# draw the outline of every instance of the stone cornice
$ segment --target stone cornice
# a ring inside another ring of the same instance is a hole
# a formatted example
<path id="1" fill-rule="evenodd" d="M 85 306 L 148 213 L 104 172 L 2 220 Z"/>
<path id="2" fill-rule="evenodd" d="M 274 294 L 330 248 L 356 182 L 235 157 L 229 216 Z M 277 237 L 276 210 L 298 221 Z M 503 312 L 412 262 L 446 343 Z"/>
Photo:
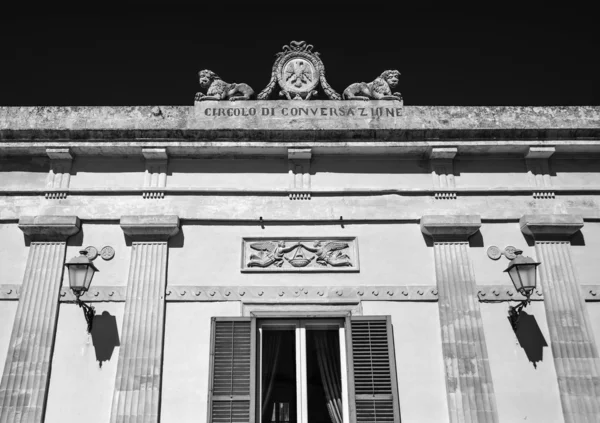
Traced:
<path id="1" fill-rule="evenodd" d="M 536 240 L 560 240 L 567 239 L 581 229 L 584 225 L 583 218 L 577 215 L 563 214 L 540 214 L 538 215 L 525 215 L 521 217 L 520 222 L 521 231 L 525 234 L 531 236 Z"/>
<path id="2" fill-rule="evenodd" d="M 122 216 L 120 220 L 120 225 L 126 236 L 130 237 L 134 241 L 166 241 L 172 236 L 179 232 L 179 218 L 175 215 L 135 215 L 131 216 Z"/>
<path id="3" fill-rule="evenodd" d="M 407 106 L 392 117 L 377 118 L 368 113 L 364 116 L 312 116 L 293 117 L 277 115 L 245 117 L 213 117 L 204 113 L 206 108 L 271 108 L 275 110 L 298 107 L 297 103 L 286 101 L 247 101 L 233 103 L 221 102 L 203 106 L 161 106 L 161 115 L 152 114 L 153 106 L 102 107 L 0 107 L 0 154 L 45 154 L 45 148 L 71 148 L 72 154 L 141 154 L 141 148 L 167 148 L 168 155 L 189 154 L 186 148 L 209 155 L 212 147 L 219 147 L 220 153 L 227 153 L 227 147 L 232 149 L 232 154 L 246 154 L 247 149 L 260 148 L 262 153 L 277 148 L 284 154 L 288 147 L 303 146 L 313 148 L 313 154 L 338 149 L 347 154 L 349 146 L 355 147 L 362 143 L 368 144 L 359 148 L 396 149 L 404 153 L 426 155 L 432 146 L 447 147 L 449 140 L 459 155 L 465 152 L 527 154 L 530 145 L 541 142 L 556 146 L 556 153 L 571 152 L 600 152 L 600 145 L 594 141 L 600 139 L 600 107 L 509 107 Z M 361 102 L 316 100 L 307 102 L 307 107 L 316 109 L 365 108 L 392 107 L 396 103 L 388 101 Z M 244 146 L 226 145 L 244 140 Z M 523 146 L 513 144 L 523 140 Z M 577 146 L 573 141 L 584 142 Z M 560 140 L 568 140 L 563 146 Z"/>
<path id="4" fill-rule="evenodd" d="M 61 216 L 43 215 L 41 216 L 24 216 L 19 219 L 18 227 L 33 241 L 40 242 L 49 242 L 54 241 L 65 242 L 71 236 L 80 231 L 80 219 L 76 216 Z"/>
<path id="5" fill-rule="evenodd" d="M 435 242 L 467 241 L 468 238 L 478 231 L 481 226 L 481 219 L 479 215 L 427 215 L 422 217 L 420 222 L 421 230 L 424 234 L 432 237 Z"/>

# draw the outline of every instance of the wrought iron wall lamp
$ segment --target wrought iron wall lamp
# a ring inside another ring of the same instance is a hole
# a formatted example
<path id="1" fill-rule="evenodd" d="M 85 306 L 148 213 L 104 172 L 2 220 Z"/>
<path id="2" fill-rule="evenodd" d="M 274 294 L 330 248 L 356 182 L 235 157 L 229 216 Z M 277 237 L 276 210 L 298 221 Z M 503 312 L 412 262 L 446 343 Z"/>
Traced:
<path id="1" fill-rule="evenodd" d="M 498 247 L 492 246 L 488 248 L 488 256 L 494 260 L 498 260 L 503 254 L 507 259 L 511 260 L 508 267 L 503 271 L 508 273 L 515 288 L 525 299 L 515 306 L 509 306 L 509 319 L 515 331 L 517 328 L 520 315 L 523 309 L 531 302 L 530 297 L 536 287 L 536 269 L 541 263 L 535 261 L 531 258 L 522 255 L 523 251 L 510 246 L 501 251 Z"/>
<path id="2" fill-rule="evenodd" d="M 87 332 L 91 334 L 95 312 L 94 307 L 86 304 L 81 300 L 81 296 L 85 294 L 89 289 L 94 275 L 98 270 L 92 261 L 98 256 L 98 252 L 95 247 L 91 246 L 79 251 L 80 256 L 72 258 L 69 262 L 65 263 L 69 273 L 69 284 L 72 291 L 76 298 L 76 304 L 83 309 L 84 316 L 87 323 Z M 114 248 L 107 246 L 102 249 L 100 255 L 105 260 L 111 260 L 114 256 Z"/>

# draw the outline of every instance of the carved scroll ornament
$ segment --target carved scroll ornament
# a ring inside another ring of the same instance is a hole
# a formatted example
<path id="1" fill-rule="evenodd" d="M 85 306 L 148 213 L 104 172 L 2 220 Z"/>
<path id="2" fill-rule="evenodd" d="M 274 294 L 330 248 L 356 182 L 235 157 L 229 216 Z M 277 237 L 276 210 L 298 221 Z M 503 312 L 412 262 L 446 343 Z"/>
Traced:
<path id="1" fill-rule="evenodd" d="M 242 258 L 242 271 L 248 272 L 255 271 L 311 272 L 318 271 L 358 271 L 357 243 L 355 238 L 317 239 L 300 238 L 296 239 L 243 239 Z"/>

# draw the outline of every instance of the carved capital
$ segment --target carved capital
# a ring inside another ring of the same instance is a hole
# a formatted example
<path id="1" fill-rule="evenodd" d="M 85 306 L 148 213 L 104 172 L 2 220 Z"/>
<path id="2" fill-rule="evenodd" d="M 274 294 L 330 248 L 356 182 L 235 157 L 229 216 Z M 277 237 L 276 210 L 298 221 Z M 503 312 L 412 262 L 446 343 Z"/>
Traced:
<path id="1" fill-rule="evenodd" d="M 422 217 L 420 223 L 421 231 L 425 234 L 432 237 L 434 241 L 440 242 L 447 241 L 467 241 L 468 238 L 478 231 L 481 226 L 481 219 L 479 215 L 427 215 Z"/>
<path id="2" fill-rule="evenodd" d="M 147 216 L 137 215 L 132 216 L 121 216 L 120 225 L 125 234 L 130 237 L 135 241 L 166 241 L 172 236 L 179 232 L 179 218 L 175 215 L 151 215 Z"/>
<path id="3" fill-rule="evenodd" d="M 531 236 L 537 240 L 560 240 L 567 239 L 581 229 L 584 225 L 583 218 L 577 215 L 561 214 L 541 214 L 539 215 L 525 215 L 521 217 L 520 222 L 521 231 L 525 234 Z"/>
<path id="4" fill-rule="evenodd" d="M 71 236 L 80 231 L 80 219 L 76 216 L 59 216 L 45 215 L 43 216 L 24 216 L 20 218 L 18 226 L 32 241 L 46 242 L 47 241 L 60 241 L 64 242 Z"/>
<path id="5" fill-rule="evenodd" d="M 142 153 L 145 159 L 148 160 L 166 160 L 168 159 L 168 155 L 166 149 L 167 148 L 143 148 Z"/>
<path id="6" fill-rule="evenodd" d="M 47 148 L 46 151 L 47 156 L 52 160 L 72 160 L 73 158 L 72 156 L 69 148 Z"/>

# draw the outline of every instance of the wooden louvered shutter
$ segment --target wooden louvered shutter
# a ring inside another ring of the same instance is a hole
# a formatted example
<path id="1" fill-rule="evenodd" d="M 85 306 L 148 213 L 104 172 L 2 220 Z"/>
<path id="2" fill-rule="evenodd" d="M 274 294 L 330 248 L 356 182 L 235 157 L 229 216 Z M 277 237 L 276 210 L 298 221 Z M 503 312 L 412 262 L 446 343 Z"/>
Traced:
<path id="1" fill-rule="evenodd" d="M 346 326 L 348 353 L 350 410 L 351 422 L 362 423 L 400 422 L 400 417 L 393 337 L 390 316 L 353 316 L 348 318 Z"/>
<path id="2" fill-rule="evenodd" d="M 209 395 L 208 418 L 208 423 L 250 423 L 255 422 L 255 385 L 256 351 L 256 329 L 255 318 L 218 318 L 212 318 Z"/>

